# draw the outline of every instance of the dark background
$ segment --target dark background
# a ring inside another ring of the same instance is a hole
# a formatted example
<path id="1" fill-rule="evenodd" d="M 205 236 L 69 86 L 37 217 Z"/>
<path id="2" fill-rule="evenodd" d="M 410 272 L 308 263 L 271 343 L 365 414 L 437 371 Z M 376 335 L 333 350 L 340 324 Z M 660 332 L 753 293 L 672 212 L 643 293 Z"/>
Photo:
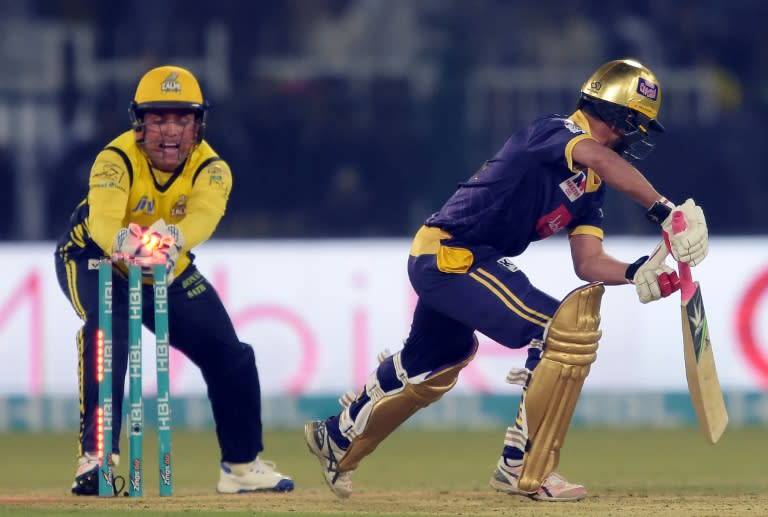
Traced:
<path id="1" fill-rule="evenodd" d="M 768 106 L 768 3 L 760 0 L 604 2 L 485 0 L 363 0 L 197 1 L 0 0 L 0 174 L 2 178 L 0 240 L 51 240 L 61 232 L 74 205 L 84 196 L 90 164 L 100 148 L 129 126 L 127 109 L 139 77 L 151 67 L 171 63 L 188 67 L 198 76 L 211 103 L 207 140 L 232 167 L 235 184 L 228 211 L 216 236 L 229 238 L 407 236 L 515 130 L 540 114 L 572 113 L 582 82 L 605 60 L 636 57 L 659 76 L 664 100 L 660 116 L 668 130 L 649 159 L 638 164 L 660 191 L 677 202 L 691 196 L 705 208 L 711 234 L 764 234 L 768 177 L 763 156 L 768 142 L 764 119 Z M 656 231 L 642 216 L 642 209 L 611 191 L 606 202 L 606 231 L 621 234 L 648 234 Z"/>

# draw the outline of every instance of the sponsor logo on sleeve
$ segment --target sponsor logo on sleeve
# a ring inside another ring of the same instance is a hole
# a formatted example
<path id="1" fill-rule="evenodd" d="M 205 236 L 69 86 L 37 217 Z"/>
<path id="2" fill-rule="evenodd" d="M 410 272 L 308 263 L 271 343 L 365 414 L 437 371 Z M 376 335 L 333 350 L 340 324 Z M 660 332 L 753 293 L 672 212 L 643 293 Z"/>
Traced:
<path id="1" fill-rule="evenodd" d="M 569 200 L 569 201 L 573 202 L 583 195 L 586 189 L 586 174 L 582 171 L 577 174 L 567 179 L 559 184 L 560 188 Z"/>
<path id="2" fill-rule="evenodd" d="M 536 228 L 537 232 L 542 239 L 550 236 L 560 231 L 568 225 L 572 220 L 572 216 L 564 205 L 561 205 L 551 212 L 543 216 L 537 221 Z"/>
<path id="3" fill-rule="evenodd" d="M 228 188 L 225 179 L 224 172 L 220 166 L 215 164 L 206 169 L 208 176 L 209 185 L 216 187 L 224 192 L 228 192 Z"/>

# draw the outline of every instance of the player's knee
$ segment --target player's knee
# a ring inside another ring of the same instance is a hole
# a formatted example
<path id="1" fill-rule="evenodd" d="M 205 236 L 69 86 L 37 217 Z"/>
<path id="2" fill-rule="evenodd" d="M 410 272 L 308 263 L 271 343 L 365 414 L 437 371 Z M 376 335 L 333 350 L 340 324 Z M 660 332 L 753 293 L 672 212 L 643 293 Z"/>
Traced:
<path id="1" fill-rule="evenodd" d="M 247 344 L 238 342 L 235 346 L 222 349 L 217 354 L 216 360 L 209 364 L 209 366 L 214 366 L 220 375 L 225 375 L 235 377 L 240 377 L 248 373 L 257 370 L 256 365 L 255 354 L 253 348 Z"/>

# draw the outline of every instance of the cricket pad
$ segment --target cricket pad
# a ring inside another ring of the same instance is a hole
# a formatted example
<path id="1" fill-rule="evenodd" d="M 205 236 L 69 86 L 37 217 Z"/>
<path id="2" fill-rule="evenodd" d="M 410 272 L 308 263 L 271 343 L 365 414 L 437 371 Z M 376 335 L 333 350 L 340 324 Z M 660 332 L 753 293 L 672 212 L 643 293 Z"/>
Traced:
<path id="1" fill-rule="evenodd" d="M 469 357 L 459 363 L 434 373 L 418 384 L 411 383 L 406 380 L 402 390 L 393 395 L 386 395 L 375 403 L 363 432 L 352 441 L 349 447 L 337 466 L 339 472 L 351 471 L 357 468 L 360 461 L 375 450 L 379 443 L 417 411 L 438 400 L 456 384 L 460 371 L 467 366 L 474 356 L 477 349 L 477 342 L 475 341 L 474 349 Z"/>
<path id="2" fill-rule="evenodd" d="M 529 440 L 518 485 L 520 490 L 529 493 L 535 493 L 549 474 L 558 466 L 560 449 L 563 444 L 585 379 L 589 373 L 591 364 L 595 361 L 600 331 L 600 306 L 604 288 L 603 283 L 592 283 L 573 291 L 563 300 L 552 319 L 547 332 L 542 359 L 532 373 L 530 382 L 523 396 L 523 401 L 527 417 Z"/>

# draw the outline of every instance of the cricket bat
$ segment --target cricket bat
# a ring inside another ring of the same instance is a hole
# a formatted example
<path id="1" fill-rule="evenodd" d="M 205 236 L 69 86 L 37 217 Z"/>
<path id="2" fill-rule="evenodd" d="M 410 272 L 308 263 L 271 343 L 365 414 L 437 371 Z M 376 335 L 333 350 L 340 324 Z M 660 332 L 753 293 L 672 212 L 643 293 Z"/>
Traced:
<path id="1" fill-rule="evenodd" d="M 719 381 L 708 329 L 708 325 L 699 283 L 693 281 L 690 265 L 678 261 L 678 270 L 681 288 L 681 312 L 685 367 L 690 396 L 702 430 L 710 443 L 715 444 L 721 437 L 728 423 L 728 416 Z M 686 224 L 682 212 L 677 211 L 672 214 L 672 227 L 674 234 L 685 230 Z"/>

